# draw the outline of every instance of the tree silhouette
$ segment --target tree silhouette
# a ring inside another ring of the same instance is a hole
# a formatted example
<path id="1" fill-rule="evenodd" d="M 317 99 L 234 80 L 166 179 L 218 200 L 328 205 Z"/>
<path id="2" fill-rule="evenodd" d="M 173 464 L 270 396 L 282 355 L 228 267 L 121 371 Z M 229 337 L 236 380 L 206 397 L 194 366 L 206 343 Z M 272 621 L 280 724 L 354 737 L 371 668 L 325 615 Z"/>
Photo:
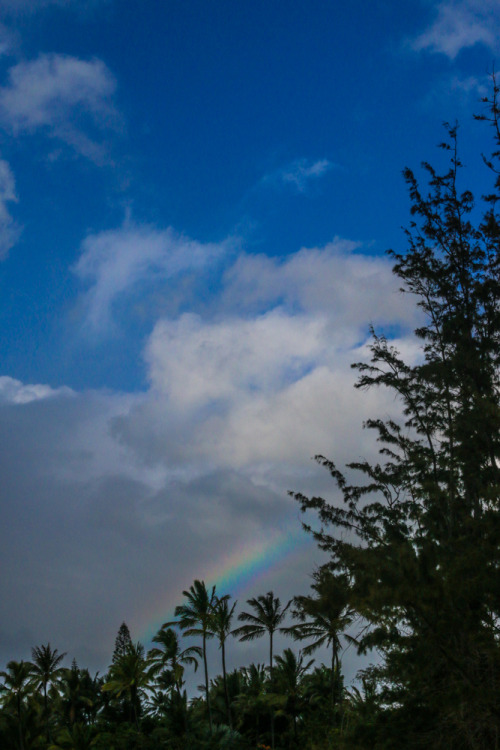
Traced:
<path id="1" fill-rule="evenodd" d="M 348 578 L 344 575 L 335 575 L 330 572 L 327 567 L 316 569 L 313 574 L 314 581 L 311 586 L 316 596 L 298 596 L 294 598 L 293 616 L 301 621 L 283 631 L 297 640 L 312 640 L 303 650 L 304 655 L 309 655 L 326 646 L 331 652 L 331 694 L 332 712 L 334 707 L 336 694 L 336 687 L 340 674 L 340 653 L 341 645 L 340 638 L 352 622 L 355 614 L 353 609 L 350 605 L 350 587 Z"/>
<path id="2" fill-rule="evenodd" d="M 7 671 L 1 671 L 0 674 L 4 681 L 0 691 L 8 693 L 3 699 L 3 705 L 12 708 L 15 715 L 18 729 L 18 738 L 20 750 L 24 750 L 25 746 L 24 741 L 23 719 L 24 701 L 30 690 L 32 674 L 31 670 L 33 666 L 28 662 L 18 662 L 13 660 L 8 662 L 7 667 Z"/>
<path id="3" fill-rule="evenodd" d="M 114 650 L 112 658 L 112 662 L 114 663 L 127 653 L 129 649 L 133 644 L 129 628 L 128 627 L 125 622 L 122 622 L 116 637 Z"/>
<path id="4" fill-rule="evenodd" d="M 152 680 L 154 669 L 145 657 L 143 644 L 138 643 L 130 645 L 124 654 L 117 658 L 110 668 L 106 682 L 101 689 L 105 692 L 111 692 L 118 698 L 125 694 L 129 700 L 133 719 L 139 730 L 139 717 L 141 710 L 141 699 L 145 691 L 150 685 Z"/>
<path id="5" fill-rule="evenodd" d="M 493 98 L 489 103 L 489 119 L 493 127 L 495 152 L 485 163 L 493 169 L 494 191 L 486 195 L 483 216 L 476 222 L 477 208 L 472 193 L 459 187 L 461 165 L 457 149 L 457 128 L 448 126 L 448 140 L 442 145 L 451 162 L 442 174 L 426 163 L 429 189 L 425 193 L 410 168 L 404 172 L 411 196 L 413 221 L 407 233 L 408 250 L 390 254 L 403 291 L 415 298 L 423 317 L 414 335 L 421 343 L 420 356 L 407 362 L 385 336 L 373 333 L 370 362 L 357 363 L 359 388 L 387 387 L 400 401 L 402 419 L 369 419 L 365 425 L 374 431 L 381 449 L 379 462 L 355 461 L 348 465 L 353 478 L 350 482 L 332 460 L 317 456 L 334 480 L 344 501 L 331 504 L 321 498 L 295 494 L 303 511 L 315 510 L 322 526 L 314 534 L 322 549 L 330 553 L 333 569 L 346 574 L 352 582 L 352 604 L 368 625 L 358 644 L 361 650 L 376 648 L 382 658 L 372 673 L 384 690 L 380 734 L 389 745 L 401 743 L 403 726 L 406 746 L 490 748 L 499 742 L 500 724 L 497 696 L 500 689 L 500 651 L 498 645 L 498 624 L 500 615 L 498 550 L 500 509 L 500 201 L 500 123 L 499 88 L 494 80 Z"/>
<path id="6" fill-rule="evenodd" d="M 182 651 L 177 634 L 172 628 L 163 626 L 152 639 L 158 646 L 151 649 L 148 653 L 148 657 L 152 664 L 161 670 L 168 668 L 171 672 L 173 682 L 179 694 L 183 683 L 184 665 L 193 665 L 196 672 L 198 665 L 197 657 L 201 658 L 203 654 L 202 649 L 197 646 L 190 646 Z"/>
<path id="7" fill-rule="evenodd" d="M 42 688 L 43 692 L 44 713 L 46 726 L 46 731 L 47 741 L 50 737 L 50 732 L 48 710 L 48 700 L 47 691 L 48 685 L 56 681 L 63 673 L 63 668 L 59 666 L 66 654 L 65 653 L 59 654 L 58 649 L 51 649 L 49 642 L 48 644 L 32 648 L 32 660 L 31 671 L 35 684 L 38 688 Z"/>
<path id="8" fill-rule="evenodd" d="M 241 612 L 238 616 L 238 621 L 248 623 L 233 630 L 233 635 L 243 641 L 247 641 L 256 639 L 268 634 L 269 636 L 269 665 L 271 681 L 273 676 L 273 638 L 276 631 L 285 632 L 285 629 L 280 626 L 284 619 L 286 613 L 292 602 L 290 601 L 282 608 L 280 599 L 274 596 L 273 592 L 269 591 L 266 595 L 260 595 L 255 598 L 247 599 L 247 604 L 253 608 L 254 612 Z"/>
<path id="9" fill-rule="evenodd" d="M 205 684 L 205 692 L 209 721 L 210 733 L 213 732 L 212 716 L 210 700 L 206 645 L 207 640 L 213 636 L 211 628 L 212 622 L 213 606 L 215 602 L 215 586 L 208 592 L 204 582 L 196 579 L 189 589 L 182 592 L 188 601 L 184 604 L 178 605 L 175 609 L 175 616 L 179 620 L 163 624 L 163 628 L 177 624 L 187 636 L 202 636 L 202 650 L 204 666 Z"/>
<path id="10" fill-rule="evenodd" d="M 285 699 L 284 704 L 284 709 L 286 713 L 292 717 L 294 742 L 298 743 L 297 722 L 297 718 L 305 707 L 302 692 L 302 679 L 314 662 L 314 658 L 305 663 L 301 651 L 297 657 L 290 648 L 286 648 L 281 656 L 276 656 L 275 682 L 275 686 L 278 693 L 283 695 Z"/>
<path id="11" fill-rule="evenodd" d="M 266 595 L 260 595 L 256 598 L 252 598 L 246 601 L 253 609 L 255 613 L 241 612 L 237 620 L 248 623 L 234 630 L 233 634 L 242 641 L 254 640 L 267 634 L 269 635 L 269 665 L 271 686 L 273 682 L 273 638 L 276 630 L 285 631 L 280 626 L 284 619 L 287 611 L 291 604 L 291 600 L 283 608 L 279 598 L 274 596 L 273 592 L 269 591 Z M 271 713 L 271 734 L 272 746 L 274 750 L 274 715 Z"/>
<path id="12" fill-rule="evenodd" d="M 234 612 L 237 602 L 234 602 L 230 608 L 229 603 L 230 595 L 226 595 L 220 598 L 216 596 L 214 602 L 212 609 L 211 627 L 213 635 L 218 639 L 221 651 L 222 661 L 224 691 L 228 724 L 232 729 L 232 721 L 227 681 L 227 677 L 225 653 L 225 646 L 227 638 L 231 633 L 231 626 Z"/>

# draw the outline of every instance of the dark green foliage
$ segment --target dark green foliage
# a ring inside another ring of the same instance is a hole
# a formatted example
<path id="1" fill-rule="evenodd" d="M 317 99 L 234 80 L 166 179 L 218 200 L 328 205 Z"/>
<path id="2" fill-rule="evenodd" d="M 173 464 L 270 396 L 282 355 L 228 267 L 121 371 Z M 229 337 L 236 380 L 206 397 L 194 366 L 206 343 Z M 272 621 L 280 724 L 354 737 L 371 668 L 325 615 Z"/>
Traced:
<path id="1" fill-rule="evenodd" d="M 150 684 L 153 668 L 151 664 L 145 657 L 144 647 L 139 643 L 129 645 L 125 653 L 115 660 L 111 666 L 105 683 L 102 687 L 102 692 L 109 692 L 118 699 L 122 697 L 127 699 L 128 717 L 129 721 L 134 722 L 139 729 L 139 720 L 142 710 L 142 702 L 146 690 Z"/>

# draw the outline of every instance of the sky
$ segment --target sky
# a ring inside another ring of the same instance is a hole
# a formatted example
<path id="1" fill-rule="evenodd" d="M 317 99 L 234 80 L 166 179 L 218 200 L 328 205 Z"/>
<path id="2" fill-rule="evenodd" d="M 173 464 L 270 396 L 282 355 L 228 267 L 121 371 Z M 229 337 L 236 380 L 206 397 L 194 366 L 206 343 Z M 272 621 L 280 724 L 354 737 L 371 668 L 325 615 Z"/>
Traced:
<path id="1" fill-rule="evenodd" d="M 496 0 L 350 0 L 238 0 L 0 0 L 0 663 L 30 657 L 30 647 L 47 642 L 95 671 L 109 664 L 117 629 L 126 620 L 134 639 L 146 643 L 182 600 L 182 592 L 199 578 L 240 600 L 272 590 L 284 601 L 309 589 L 311 571 L 324 560 L 301 527 L 301 517 L 289 489 L 340 501 L 327 474 L 312 459 L 320 453 L 339 463 L 377 456 L 371 435 L 361 429 L 364 418 L 398 413 L 391 394 L 355 391 L 351 363 L 367 359 L 371 325 L 389 336 L 409 360 L 418 356 L 411 333 L 419 318 L 412 301 L 400 294 L 385 250 L 404 251 L 411 209 L 401 170 L 408 165 L 421 177 L 423 159 L 446 168 L 445 155 L 435 148 L 444 138 L 442 123 L 459 121 L 459 142 L 467 179 L 480 196 L 489 180 L 480 154 L 489 150 L 487 125 L 472 121 L 490 90 L 490 75 L 500 51 L 500 6 Z M 266 660 L 266 644 L 231 645 L 230 665 Z M 348 671 L 355 673 L 355 656 L 347 654 Z"/>

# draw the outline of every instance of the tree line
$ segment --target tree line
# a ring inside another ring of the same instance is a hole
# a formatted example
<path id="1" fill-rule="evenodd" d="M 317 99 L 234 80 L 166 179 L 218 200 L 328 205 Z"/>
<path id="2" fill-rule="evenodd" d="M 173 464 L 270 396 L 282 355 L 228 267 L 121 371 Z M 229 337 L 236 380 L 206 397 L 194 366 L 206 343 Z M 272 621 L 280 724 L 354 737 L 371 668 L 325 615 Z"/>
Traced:
<path id="1" fill-rule="evenodd" d="M 476 117 L 489 125 L 494 145 L 482 157 L 490 182 L 479 198 L 462 186 L 457 126 L 449 126 L 442 148 L 448 162 L 443 172 L 424 162 L 427 186 L 423 189 L 413 170 L 403 170 L 411 201 L 412 220 L 406 232 L 407 250 L 390 253 L 401 289 L 420 309 L 420 322 L 414 333 L 419 353 L 405 358 L 383 333 L 372 330 L 371 359 L 353 365 L 359 373 L 358 389 L 387 388 L 400 406 L 400 418 L 370 418 L 364 426 L 373 432 L 379 447 L 378 461 L 354 460 L 345 474 L 332 460 L 318 454 L 317 461 L 333 477 L 333 499 L 291 493 L 305 514 L 304 525 L 329 558 L 313 575 L 312 592 L 282 606 L 273 593 L 251 599 L 233 627 L 235 603 L 196 580 L 175 612 L 176 620 L 163 624 L 148 655 L 123 629 L 107 675 L 94 677 L 74 664 L 70 670 L 60 669 L 61 656 L 48 645 L 34 649 L 32 662 L 9 662 L 3 676 L 0 743 L 4 748 L 193 748 L 336 750 L 393 750 L 427 748 L 438 750 L 498 750 L 500 746 L 500 220 L 500 90 L 493 75 L 491 96 L 484 99 L 484 113 Z M 269 660 L 225 673 L 225 643 L 230 634 L 245 640 L 268 636 Z M 351 641 L 360 653 L 374 654 L 373 664 L 359 675 L 358 687 L 344 687 L 340 658 L 342 637 Z M 183 684 L 185 667 L 203 663 L 202 695 L 188 700 Z M 207 639 L 216 638 L 220 647 L 222 674 L 209 679 L 206 657 Z M 274 635 L 278 630 L 304 643 L 303 650 L 274 655 Z M 314 666 L 308 658 L 320 644 L 329 647 L 329 663 Z M 199 640 L 185 649 L 177 631 Z M 282 620 L 289 611 L 296 623 L 286 626 Z"/>
<path id="2" fill-rule="evenodd" d="M 119 628 L 110 666 L 104 676 L 93 676 L 74 661 L 69 669 L 60 665 L 66 655 L 48 645 L 32 648 L 32 661 L 10 661 L 0 674 L 3 679 L 0 719 L 0 745 L 6 749 L 48 748 L 52 750 L 99 748 L 170 748 L 174 749 L 229 748 L 245 750 L 249 748 L 321 747 L 325 737 L 346 738 L 359 706 L 365 702 L 361 693 L 344 691 L 341 663 L 341 638 L 355 616 L 348 603 L 347 581 L 321 568 L 315 572 L 311 595 L 297 597 L 283 605 L 272 591 L 247 600 L 247 609 L 235 615 L 236 604 L 228 594 L 220 596 L 198 579 L 184 594 L 185 602 L 175 608 L 175 620 L 164 623 L 152 640 L 154 645 L 147 653 L 141 642 L 134 643 L 125 622 Z M 226 643 L 229 636 L 244 641 L 267 637 L 269 654 L 268 664 L 254 664 L 226 672 Z M 185 687 L 185 668 L 196 670 L 203 664 L 204 681 L 199 696 L 189 701 Z M 207 641 L 214 638 L 220 650 L 222 673 L 210 680 L 207 662 Z M 273 639 L 278 632 L 308 643 L 298 653 L 290 648 L 275 656 Z M 331 654 L 330 664 L 313 667 L 314 659 L 306 658 L 323 645 Z M 194 645 L 184 645 L 183 636 L 198 639 Z M 285 625 L 286 614 L 290 612 L 296 622 Z"/>

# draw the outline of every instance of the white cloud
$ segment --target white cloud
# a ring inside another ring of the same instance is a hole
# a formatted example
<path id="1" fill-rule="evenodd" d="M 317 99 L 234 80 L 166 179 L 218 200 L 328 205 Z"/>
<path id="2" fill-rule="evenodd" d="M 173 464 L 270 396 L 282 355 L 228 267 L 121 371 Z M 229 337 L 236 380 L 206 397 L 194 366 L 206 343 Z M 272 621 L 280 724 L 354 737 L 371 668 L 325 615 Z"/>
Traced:
<path id="1" fill-rule="evenodd" d="M 415 320 L 413 307 L 404 304 L 393 274 L 389 260 L 361 252 L 359 243 L 336 237 L 323 248 L 303 248 L 298 252 L 283 258 L 260 255 L 240 255 L 233 266 L 227 270 L 225 277 L 225 288 L 222 298 L 226 306 L 245 311 L 265 309 L 280 304 L 288 309 L 327 314 L 330 319 L 341 318 L 341 331 L 350 337 L 362 327 L 366 329 L 367 324 L 398 320 L 407 324 Z"/>
<path id="2" fill-rule="evenodd" d="M 7 204 L 11 202 L 17 202 L 14 177 L 8 163 L 4 160 L 0 160 L 0 260 L 4 259 L 18 238 L 20 232 L 19 228 L 11 216 L 8 209 Z"/>
<path id="3" fill-rule="evenodd" d="M 88 329 L 95 333 L 105 333 L 112 325 L 112 308 L 116 300 L 132 292 L 142 285 L 159 281 L 164 282 L 187 271 L 199 271 L 218 258 L 228 248 L 228 243 L 214 244 L 204 244 L 178 234 L 170 228 L 162 230 L 149 226 L 134 225 L 127 220 L 121 228 L 87 236 L 82 245 L 82 253 L 73 270 L 89 287 L 84 296 L 85 322 Z"/>
<path id="4" fill-rule="evenodd" d="M 156 325 L 149 342 L 147 353 L 152 383 L 157 392 L 162 391 L 166 394 L 174 409 L 190 409 L 203 407 L 214 402 L 220 405 L 255 397 L 261 392 L 276 393 L 305 369 L 309 369 L 317 359 L 324 344 L 324 322 L 304 316 L 290 317 L 277 310 L 250 320 L 238 318 L 209 323 L 192 314 L 185 314 L 175 321 L 161 321 Z"/>
<path id="5" fill-rule="evenodd" d="M 364 348 L 370 321 L 377 325 L 396 324 L 404 329 L 415 323 L 416 313 L 400 293 L 387 260 L 351 252 L 356 244 L 338 239 L 323 249 L 305 249 L 286 259 L 241 255 L 227 272 L 217 306 L 209 318 L 191 313 L 159 321 L 151 334 L 146 352 L 151 388 L 148 399 L 132 410 L 130 416 L 115 423 L 115 432 L 147 462 L 190 467 L 215 466 L 254 472 L 256 465 L 270 465 L 266 483 L 278 464 L 302 466 L 317 452 L 333 453 L 347 460 L 351 451 L 359 451 L 359 426 L 375 404 L 374 395 L 361 394 L 351 389 L 355 379 L 349 363 L 367 355 Z"/>
<path id="6" fill-rule="evenodd" d="M 88 134 L 89 129 L 101 133 L 106 129 L 119 127 L 119 118 L 113 103 L 116 81 L 104 63 L 96 58 L 88 61 L 69 56 L 43 54 L 33 61 L 21 62 L 10 68 L 7 85 L 0 89 L 0 119 L 13 134 L 42 132 L 65 143 L 78 153 L 98 163 L 105 159 L 105 151 L 102 143 Z"/>
<path id="7" fill-rule="evenodd" d="M 330 331 L 342 323 L 316 316 L 292 315 L 278 310 L 249 320 L 235 318 L 209 323 L 194 315 L 183 315 L 178 321 L 160 321 L 152 332 L 147 352 L 152 388 L 149 398 L 117 425 L 117 433 L 147 461 L 180 463 L 194 470 L 196 466 L 224 467 L 262 477 L 260 467 L 265 466 L 266 484 L 285 467 L 304 467 L 315 453 L 333 454 L 341 461 L 368 449 L 369 438 L 360 436 L 360 425 L 379 403 L 391 411 L 395 406 L 379 394 L 361 394 L 353 389 L 355 377 L 350 368 L 351 361 L 366 358 L 366 352 L 353 335 L 348 342 L 343 331 L 336 338 Z M 169 435 L 175 435 L 175 448 L 172 453 L 172 439 Z"/>
<path id="8" fill-rule="evenodd" d="M 453 59 L 464 49 L 481 43 L 489 47 L 493 52 L 498 51 L 500 39 L 500 6 L 497 0 L 442 0 L 437 6 L 437 15 L 432 25 L 410 43 L 412 48 L 417 51 L 427 50 L 431 52 L 441 53 Z"/>
<path id="9" fill-rule="evenodd" d="M 326 174 L 334 166 L 328 159 L 322 159 L 315 161 L 303 158 L 295 160 L 286 166 L 267 175 L 263 179 L 263 183 L 271 184 L 277 187 L 290 187 L 295 191 L 301 193 L 305 192 L 309 186 L 310 182 Z"/>

